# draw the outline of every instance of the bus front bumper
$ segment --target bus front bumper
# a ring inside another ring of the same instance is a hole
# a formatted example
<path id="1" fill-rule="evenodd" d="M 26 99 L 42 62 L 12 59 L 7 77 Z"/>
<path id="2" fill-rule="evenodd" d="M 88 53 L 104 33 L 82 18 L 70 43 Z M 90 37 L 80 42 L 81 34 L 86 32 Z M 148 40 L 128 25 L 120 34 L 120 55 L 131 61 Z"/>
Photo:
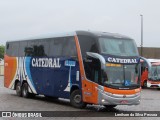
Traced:
<path id="1" fill-rule="evenodd" d="M 155 83 L 147 82 L 147 87 L 150 88 L 160 88 L 160 82 L 159 84 Z"/>
<path id="2" fill-rule="evenodd" d="M 129 95 L 115 94 L 113 94 L 105 92 L 99 92 L 99 96 L 98 100 L 100 105 L 136 105 L 140 104 L 140 97 L 141 99 L 140 95 L 140 92 L 135 94 Z"/>

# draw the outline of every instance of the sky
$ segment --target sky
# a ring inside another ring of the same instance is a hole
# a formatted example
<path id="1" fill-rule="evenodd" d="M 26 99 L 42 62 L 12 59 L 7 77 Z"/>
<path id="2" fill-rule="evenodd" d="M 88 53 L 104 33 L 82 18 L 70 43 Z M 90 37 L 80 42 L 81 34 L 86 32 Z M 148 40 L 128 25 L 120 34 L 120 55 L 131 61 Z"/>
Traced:
<path id="1" fill-rule="evenodd" d="M 143 47 L 160 47 L 160 0 L 0 0 L 0 45 L 5 45 L 6 41 L 25 39 L 37 36 L 49 34 L 54 34 L 66 32 L 71 32 L 77 30 L 81 30 L 100 31 L 104 32 L 117 33 L 128 36 L 132 38 L 136 41 L 138 47 L 141 43 L 141 19 L 140 15 L 143 14 Z"/>

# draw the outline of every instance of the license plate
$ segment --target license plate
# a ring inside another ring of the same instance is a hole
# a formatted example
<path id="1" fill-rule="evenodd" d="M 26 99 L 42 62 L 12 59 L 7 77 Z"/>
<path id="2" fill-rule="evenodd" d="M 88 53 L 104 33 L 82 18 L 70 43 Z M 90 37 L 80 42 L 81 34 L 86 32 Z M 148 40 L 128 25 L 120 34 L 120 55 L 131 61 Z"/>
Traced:
<path id="1" fill-rule="evenodd" d="M 122 104 L 127 104 L 129 102 L 127 100 L 123 100 L 119 102 Z"/>

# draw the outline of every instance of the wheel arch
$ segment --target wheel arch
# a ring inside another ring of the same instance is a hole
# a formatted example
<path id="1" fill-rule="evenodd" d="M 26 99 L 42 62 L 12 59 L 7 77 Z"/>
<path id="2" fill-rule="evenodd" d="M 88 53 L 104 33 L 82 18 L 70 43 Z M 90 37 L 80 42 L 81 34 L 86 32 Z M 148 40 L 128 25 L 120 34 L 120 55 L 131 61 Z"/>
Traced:
<path id="1" fill-rule="evenodd" d="M 16 79 L 14 85 L 14 90 L 16 90 L 16 86 L 19 81 L 20 83 L 20 80 Z"/>
<path id="2" fill-rule="evenodd" d="M 147 80 L 146 78 L 143 82 L 143 87 L 144 85 L 144 83 L 148 81 Z"/>
<path id="3" fill-rule="evenodd" d="M 70 95 L 73 91 L 77 90 L 81 90 L 80 89 L 78 85 L 72 85 L 70 92 Z"/>
<path id="4" fill-rule="evenodd" d="M 14 90 L 16 90 L 16 84 L 21 81 L 17 79 L 16 78 L 14 86 Z M 21 84 L 21 88 L 23 84 L 28 82 L 25 80 L 23 80 Z"/>

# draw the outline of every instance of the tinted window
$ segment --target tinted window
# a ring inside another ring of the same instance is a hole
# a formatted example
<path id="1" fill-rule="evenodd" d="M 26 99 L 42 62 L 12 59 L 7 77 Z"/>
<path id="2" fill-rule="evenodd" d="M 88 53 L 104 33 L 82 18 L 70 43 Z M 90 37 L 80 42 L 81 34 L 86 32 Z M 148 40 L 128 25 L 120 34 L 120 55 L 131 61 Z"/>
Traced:
<path id="1" fill-rule="evenodd" d="M 74 39 L 74 37 L 68 37 L 66 38 L 65 39 L 65 43 L 64 44 L 62 56 L 77 56 L 76 45 Z"/>
<path id="2" fill-rule="evenodd" d="M 39 57 L 44 56 L 48 56 L 49 47 L 49 43 L 48 40 L 36 40 L 34 41 L 28 41 L 28 45 L 25 49 L 25 55 L 28 56 L 35 56 Z"/>
<path id="3" fill-rule="evenodd" d="M 20 57 L 25 56 L 25 50 L 27 46 L 27 41 L 21 41 L 19 44 L 19 55 Z"/>
<path id="4" fill-rule="evenodd" d="M 18 54 L 19 42 L 9 42 L 11 43 L 7 43 L 7 50 L 6 51 L 7 55 L 12 56 L 18 56 Z"/>
<path id="5" fill-rule="evenodd" d="M 79 37 L 78 35 L 78 38 L 81 49 L 82 56 L 85 57 L 87 51 L 88 52 L 92 52 L 99 53 L 98 47 L 97 43 L 95 39 L 89 36 L 80 35 Z"/>
<path id="6" fill-rule="evenodd" d="M 26 48 L 25 49 L 25 56 L 33 56 L 34 54 L 34 46 L 36 45 L 34 41 L 28 41 L 28 44 Z"/>
<path id="7" fill-rule="evenodd" d="M 6 50 L 5 51 L 7 55 L 11 54 L 9 52 L 10 48 L 10 44 L 8 43 L 6 43 Z"/>
<path id="8" fill-rule="evenodd" d="M 50 47 L 48 48 L 50 48 L 49 52 L 49 56 L 62 56 L 62 51 L 64 44 L 65 40 L 64 42 L 64 38 L 55 38 L 51 40 L 50 41 Z"/>
<path id="9" fill-rule="evenodd" d="M 101 67 L 100 69 L 101 64 L 100 66 L 100 61 L 98 59 L 94 59 L 89 57 L 90 58 L 86 58 L 91 61 L 93 62 L 89 62 L 85 61 L 84 62 L 85 73 L 87 78 L 88 79 L 97 83 L 100 81 Z"/>
<path id="10" fill-rule="evenodd" d="M 47 40 L 37 40 L 39 41 L 35 41 L 37 42 L 35 46 L 34 44 L 34 55 L 37 56 L 48 56 L 49 50 L 49 41 Z"/>
<path id="11" fill-rule="evenodd" d="M 49 49 L 50 48 L 49 52 L 49 56 L 75 56 L 77 55 L 75 41 L 74 42 L 74 37 L 63 37 L 59 38 L 55 38 L 51 40 L 50 41 L 50 45 Z"/>

